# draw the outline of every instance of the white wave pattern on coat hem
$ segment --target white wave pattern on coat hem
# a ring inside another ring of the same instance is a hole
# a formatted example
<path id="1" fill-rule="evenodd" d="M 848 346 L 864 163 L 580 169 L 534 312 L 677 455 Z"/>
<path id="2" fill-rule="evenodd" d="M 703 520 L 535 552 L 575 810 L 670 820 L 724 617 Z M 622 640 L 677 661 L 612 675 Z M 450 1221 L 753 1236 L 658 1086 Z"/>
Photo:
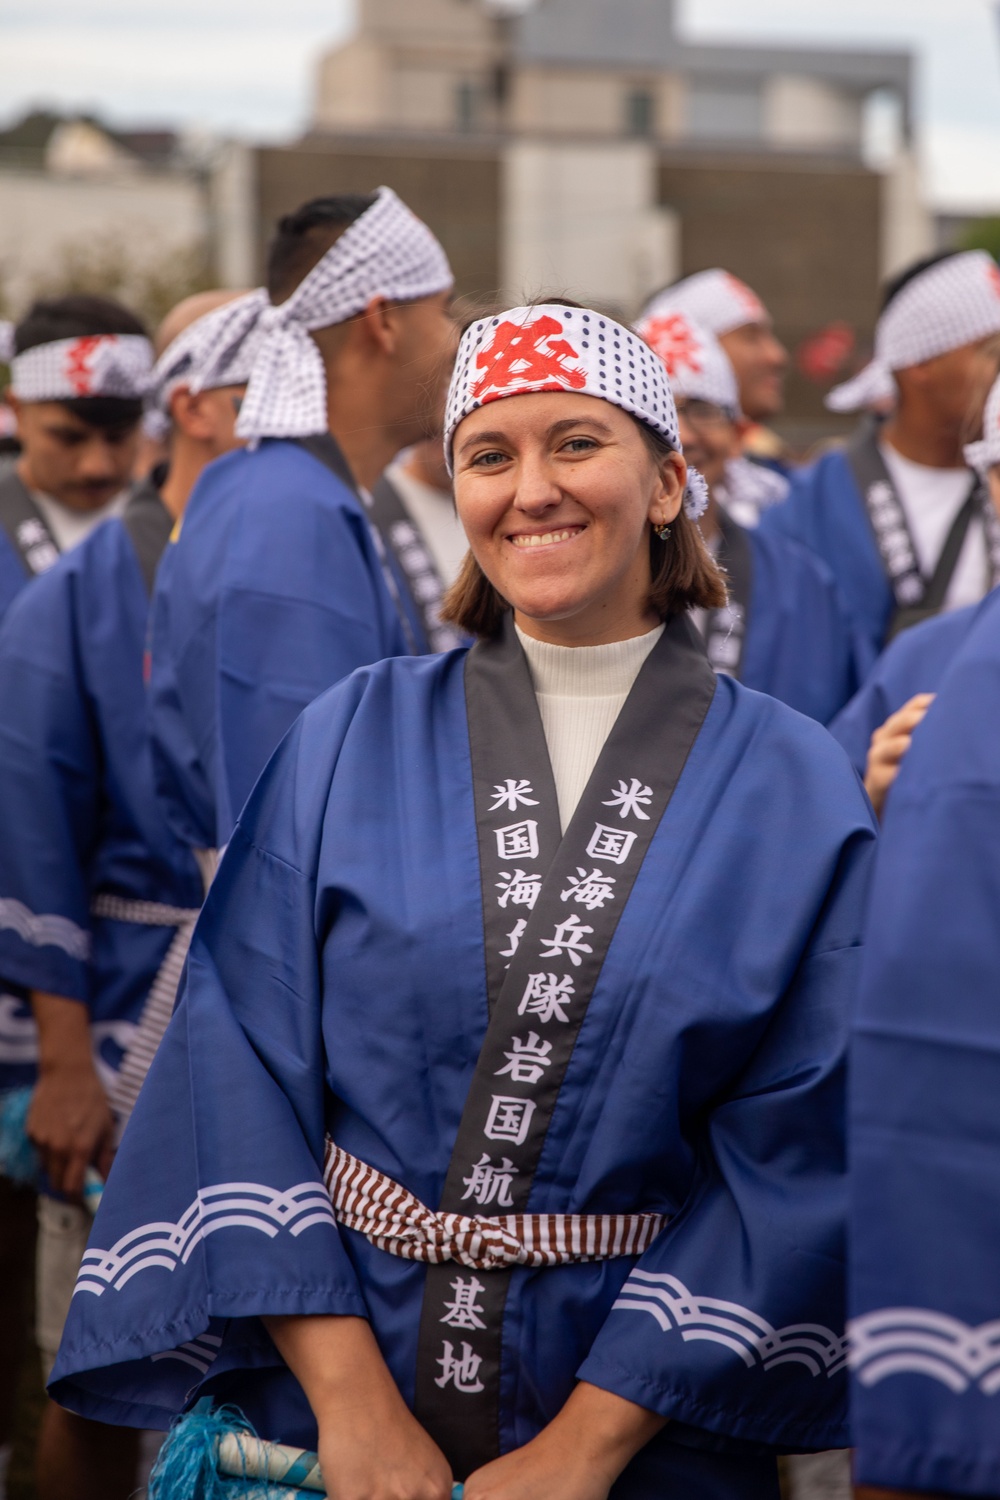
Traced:
<path id="1" fill-rule="evenodd" d="M 1000 1393 L 1000 1318 L 974 1327 L 950 1315 L 925 1308 L 892 1307 L 875 1310 L 852 1320 L 849 1326 L 851 1368 L 862 1385 L 870 1387 L 889 1377 L 902 1374 L 917 1374 L 939 1381 L 956 1394 L 962 1394 L 974 1386 L 988 1397 Z"/>
<path id="2" fill-rule="evenodd" d="M 650 1273 L 637 1269 L 632 1272 L 612 1310 L 644 1312 L 652 1316 L 666 1334 L 678 1330 L 684 1342 L 709 1341 L 730 1348 L 750 1369 L 759 1363 L 765 1371 L 791 1362 L 805 1366 L 813 1376 L 834 1376 L 846 1367 L 848 1347 L 846 1336 L 839 1336 L 824 1325 L 803 1323 L 776 1329 L 757 1313 L 735 1302 L 693 1294 L 679 1279 L 671 1275 Z"/>

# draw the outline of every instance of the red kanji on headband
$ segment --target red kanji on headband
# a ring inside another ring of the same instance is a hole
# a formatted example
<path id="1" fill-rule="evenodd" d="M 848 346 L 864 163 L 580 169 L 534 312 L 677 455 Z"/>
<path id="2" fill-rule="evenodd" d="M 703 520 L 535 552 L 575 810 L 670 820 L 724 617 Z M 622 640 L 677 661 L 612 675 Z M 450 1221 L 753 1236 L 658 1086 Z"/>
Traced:
<path id="1" fill-rule="evenodd" d="M 91 393 L 94 376 L 93 361 L 98 348 L 105 342 L 113 339 L 114 335 L 89 335 L 74 340 L 66 352 L 65 372 L 66 377 L 78 396 L 84 397 Z"/>
<path id="2" fill-rule="evenodd" d="M 726 272 L 726 283 L 729 291 L 745 308 L 749 322 L 766 321 L 767 315 L 762 303 L 753 291 L 738 278 Z"/>
<path id="3" fill-rule="evenodd" d="M 680 314 L 668 314 L 651 319 L 641 327 L 641 335 L 663 362 L 671 378 L 682 368 L 697 374 L 703 371 L 703 346 L 685 317 Z"/>
<path id="4" fill-rule="evenodd" d="M 542 315 L 523 326 L 508 322 L 500 323 L 491 344 L 477 355 L 476 366 L 485 372 L 472 388 L 472 396 L 481 400 L 489 392 L 496 397 L 518 387 L 580 390 L 586 386 L 586 376 L 582 370 L 567 363 L 580 360 L 578 353 L 567 340 L 553 337 L 563 332 L 563 324 L 548 315 Z"/>
<path id="5" fill-rule="evenodd" d="M 995 263 L 988 265 L 987 274 L 994 291 L 1000 296 L 1000 269 Z"/>

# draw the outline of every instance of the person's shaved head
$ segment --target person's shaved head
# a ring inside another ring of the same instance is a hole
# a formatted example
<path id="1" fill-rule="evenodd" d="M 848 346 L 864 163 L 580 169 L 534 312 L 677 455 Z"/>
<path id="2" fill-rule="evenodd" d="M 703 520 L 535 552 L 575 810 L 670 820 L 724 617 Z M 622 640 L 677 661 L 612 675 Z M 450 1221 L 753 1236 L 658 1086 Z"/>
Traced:
<path id="1" fill-rule="evenodd" d="M 170 344 L 189 326 L 210 312 L 246 294 L 247 289 L 235 289 L 225 288 L 199 292 L 187 297 L 173 307 L 167 314 L 157 329 L 154 341 L 155 354 L 158 359 Z"/>

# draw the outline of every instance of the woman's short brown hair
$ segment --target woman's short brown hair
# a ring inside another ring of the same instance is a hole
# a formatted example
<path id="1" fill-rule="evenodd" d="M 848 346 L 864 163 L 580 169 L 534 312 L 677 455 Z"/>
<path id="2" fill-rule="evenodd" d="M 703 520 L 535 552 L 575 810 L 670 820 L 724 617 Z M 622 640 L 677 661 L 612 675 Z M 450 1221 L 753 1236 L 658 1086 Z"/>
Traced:
<path id="1" fill-rule="evenodd" d="M 727 594 L 724 576 L 706 548 L 698 525 L 682 509 L 671 526 L 671 536 L 663 542 L 650 527 L 651 586 L 648 604 L 663 620 L 692 608 L 716 609 L 725 605 Z M 442 601 L 441 618 L 472 636 L 491 639 L 500 633 L 503 619 L 510 606 L 489 581 L 470 550 L 457 579 Z M 672 450 L 665 440 L 644 423 L 633 418 L 655 462 L 660 465 Z"/>

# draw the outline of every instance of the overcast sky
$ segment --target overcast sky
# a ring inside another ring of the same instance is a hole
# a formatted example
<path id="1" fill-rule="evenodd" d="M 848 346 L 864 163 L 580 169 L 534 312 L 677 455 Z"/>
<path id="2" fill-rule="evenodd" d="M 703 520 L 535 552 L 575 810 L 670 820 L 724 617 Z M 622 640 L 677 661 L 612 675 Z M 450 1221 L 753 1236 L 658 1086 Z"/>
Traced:
<path id="1" fill-rule="evenodd" d="M 0 0 L 0 120 L 11 120 L 33 104 L 92 109 L 121 124 L 169 123 L 271 139 L 293 136 L 308 120 L 315 54 L 350 31 L 352 0 L 169 0 L 154 6 L 147 0 Z M 933 200 L 940 205 L 1000 206 L 1000 25 L 993 0 L 679 0 L 680 25 L 690 39 L 735 38 L 913 46 L 919 58 L 918 108 L 925 176 Z"/>

